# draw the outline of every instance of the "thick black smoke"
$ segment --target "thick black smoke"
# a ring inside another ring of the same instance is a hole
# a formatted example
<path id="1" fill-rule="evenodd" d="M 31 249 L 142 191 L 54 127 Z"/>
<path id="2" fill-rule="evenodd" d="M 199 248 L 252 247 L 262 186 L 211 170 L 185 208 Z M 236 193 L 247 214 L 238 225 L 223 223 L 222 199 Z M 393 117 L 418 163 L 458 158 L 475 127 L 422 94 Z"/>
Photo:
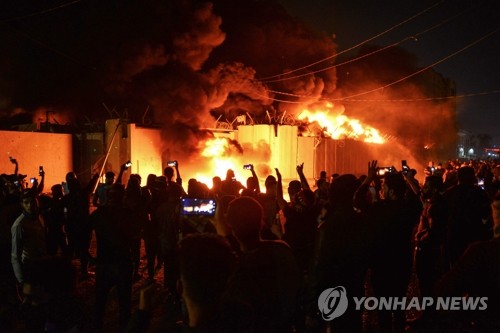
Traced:
<path id="1" fill-rule="evenodd" d="M 0 41 L 5 51 L 0 54 L 0 110 L 5 124 L 31 119 L 38 109 L 51 109 L 56 120 L 59 115 L 74 123 L 102 120 L 110 116 L 103 104 L 121 114 L 126 110 L 128 119 L 137 123 L 154 123 L 162 125 L 165 150 L 174 157 L 187 156 L 199 151 L 199 141 L 212 136 L 211 132 L 203 129 L 215 127 L 216 120 L 230 122 L 238 115 L 249 115 L 254 122 L 269 122 L 269 115 L 298 114 L 303 108 L 321 103 L 326 99 L 340 96 L 336 69 L 312 73 L 317 69 L 332 64 L 334 60 L 293 73 L 302 76 L 289 80 L 282 80 L 288 76 L 276 76 L 335 54 L 336 45 L 329 36 L 314 31 L 300 21 L 292 17 L 275 1 L 215 0 L 211 2 L 191 0 L 121 1 L 83 1 L 42 14 L 24 17 L 25 13 L 38 13 L 49 7 L 57 7 L 63 1 L 47 1 L 42 3 L 33 0 L 24 2 L 25 8 L 2 4 L 0 10 Z M 351 81 L 344 81 L 342 92 L 345 96 L 375 86 L 412 70 L 414 65 L 411 61 L 403 66 L 374 66 L 353 64 L 349 70 Z M 346 105 L 347 112 L 375 127 L 387 128 L 389 120 L 409 122 L 415 129 L 427 126 L 426 121 L 406 115 L 404 108 L 397 112 L 393 106 L 381 103 L 375 106 Z M 388 127 L 389 134 L 398 137 L 404 134 L 404 127 Z M 274 94 L 272 90 L 285 92 L 289 95 Z M 384 65 L 401 63 L 394 59 Z M 420 91 L 416 84 L 411 90 Z M 16 119 L 11 117 L 15 109 Z M 384 74 L 390 68 L 392 72 Z"/>

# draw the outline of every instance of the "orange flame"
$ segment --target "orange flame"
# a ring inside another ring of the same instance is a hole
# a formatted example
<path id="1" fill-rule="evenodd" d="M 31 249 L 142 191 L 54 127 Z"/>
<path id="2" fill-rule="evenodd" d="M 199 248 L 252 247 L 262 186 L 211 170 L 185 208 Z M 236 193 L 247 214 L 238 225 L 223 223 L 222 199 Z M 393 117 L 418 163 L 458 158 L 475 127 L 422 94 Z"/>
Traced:
<path id="1" fill-rule="evenodd" d="M 233 152 L 228 140 L 225 138 L 213 138 L 201 143 L 201 155 L 207 159 L 211 165 L 202 173 L 198 173 L 194 176 L 197 180 L 206 184 L 210 187 L 212 186 L 212 178 L 206 175 L 216 175 L 224 179 L 228 169 L 232 169 L 235 173 L 236 177 L 241 180 L 243 176 L 240 171 L 243 165 L 239 156 L 233 156 Z"/>
<path id="2" fill-rule="evenodd" d="M 322 128 L 323 134 L 334 139 L 350 138 L 356 140 L 360 140 L 369 143 L 383 144 L 386 140 L 380 135 L 379 131 L 369 126 L 362 124 L 359 120 L 350 118 L 342 114 L 332 115 L 329 111 L 333 109 L 333 105 L 330 103 L 325 106 L 327 110 L 326 111 L 318 110 L 312 111 L 305 109 L 302 112 L 298 117 L 299 120 L 305 120 L 310 123 L 314 123 L 315 122 Z"/>

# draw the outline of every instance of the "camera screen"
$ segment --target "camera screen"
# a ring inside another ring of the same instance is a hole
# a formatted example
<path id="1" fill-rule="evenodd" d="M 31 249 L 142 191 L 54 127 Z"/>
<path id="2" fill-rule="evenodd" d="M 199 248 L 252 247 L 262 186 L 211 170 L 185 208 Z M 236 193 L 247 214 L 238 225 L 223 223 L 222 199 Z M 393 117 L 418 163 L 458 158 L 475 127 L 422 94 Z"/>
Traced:
<path id="1" fill-rule="evenodd" d="M 194 215 L 213 216 L 215 215 L 216 205 L 216 201 L 213 199 L 188 198 L 182 198 L 182 215 Z"/>
<path id="2" fill-rule="evenodd" d="M 377 175 L 379 176 L 383 176 L 387 173 L 390 173 L 394 171 L 392 167 L 381 167 L 377 169 Z"/>

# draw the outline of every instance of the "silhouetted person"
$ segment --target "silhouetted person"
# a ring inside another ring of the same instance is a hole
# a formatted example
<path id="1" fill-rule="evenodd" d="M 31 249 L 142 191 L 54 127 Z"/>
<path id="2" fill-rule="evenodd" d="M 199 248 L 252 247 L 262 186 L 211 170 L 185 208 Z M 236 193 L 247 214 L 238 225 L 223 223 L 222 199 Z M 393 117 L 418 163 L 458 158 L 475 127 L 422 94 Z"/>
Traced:
<path id="1" fill-rule="evenodd" d="M 68 246 L 64 227 L 66 223 L 66 218 L 64 208 L 63 196 L 64 196 L 62 184 L 56 184 L 51 187 L 52 194 L 51 198 L 47 196 L 47 206 L 44 210 L 43 215 L 45 220 L 47 231 L 47 247 L 49 255 L 56 255 L 59 250 L 62 255 L 68 255 Z"/>
<path id="2" fill-rule="evenodd" d="M 500 194 L 497 194 L 492 203 L 494 237 L 489 240 L 474 242 L 469 245 L 463 255 L 459 257 L 454 266 L 438 283 L 435 289 L 437 296 L 474 297 L 488 297 L 487 302 L 487 309 L 479 311 L 449 311 L 448 315 L 452 316 L 451 320 L 443 322 L 454 325 L 442 327 L 442 331 L 450 331 L 454 328 L 458 327 L 462 329 L 479 332 L 500 332 L 500 319 L 498 315 L 500 312 L 500 265 L 497 264 L 500 262 Z M 441 327 L 434 323 L 430 323 L 434 327 Z"/>
<path id="3" fill-rule="evenodd" d="M 369 165 L 367 178 L 356 192 L 354 202 L 357 209 L 367 216 L 368 223 L 371 227 L 367 234 L 373 236 L 373 247 L 370 260 L 371 280 L 375 295 L 379 297 L 405 297 L 410 278 L 412 265 L 412 254 L 411 237 L 413 229 L 417 222 L 421 211 L 416 209 L 406 201 L 404 196 L 407 189 L 405 181 L 401 173 L 385 172 L 381 192 L 382 200 L 370 203 L 369 194 L 369 186 L 377 175 L 377 161 L 372 161 Z M 405 325 L 405 311 L 379 311 L 379 324 L 382 332 L 391 332 L 393 325 L 396 332 L 403 332 Z"/>
<path id="4" fill-rule="evenodd" d="M 80 267 L 81 279 L 88 279 L 89 249 L 92 229 L 91 228 L 89 218 L 89 203 L 90 187 L 88 186 L 82 190 L 79 180 L 75 178 L 68 180 L 69 193 L 64 196 L 63 199 L 64 206 L 66 210 L 66 223 L 65 228 L 68 240 L 68 254 L 71 256 L 75 255 L 76 257 L 80 259 Z"/>
<path id="5" fill-rule="evenodd" d="M 415 234 L 416 248 L 417 252 L 415 258 L 416 271 L 419 282 L 420 292 L 422 296 L 431 296 L 433 285 L 444 271 L 443 258 L 441 254 L 444 241 L 447 220 L 445 203 L 441 194 L 443 186 L 442 176 L 434 175 L 426 177 L 421 196 L 424 205 L 416 235 Z"/>
<path id="6" fill-rule="evenodd" d="M 141 241 L 143 229 L 149 217 L 148 214 L 148 207 L 150 198 L 147 192 L 140 186 L 141 178 L 139 174 L 132 174 L 129 178 L 125 192 L 124 202 L 124 206 L 130 210 L 133 216 L 133 232 L 134 236 L 132 241 L 132 245 L 133 277 L 134 280 L 139 280 L 141 276 L 139 273 L 140 257 Z"/>
<path id="7" fill-rule="evenodd" d="M 490 201 L 486 192 L 477 185 L 474 170 L 472 167 L 465 166 L 458 169 L 457 174 L 458 184 L 448 189 L 444 194 L 448 217 L 445 244 L 445 251 L 447 264 L 451 267 L 463 253 L 468 245 L 473 241 L 484 240 L 491 238 L 491 214 Z"/>
<path id="8" fill-rule="evenodd" d="M 148 218 L 144 225 L 144 235 L 143 233 L 147 262 L 148 279 L 151 281 L 154 280 L 155 272 L 155 266 L 161 267 L 160 249 L 159 240 L 159 229 L 158 220 L 156 216 L 156 211 L 162 200 L 166 200 L 166 190 L 164 187 L 164 183 L 158 182 L 155 174 L 149 174 L 147 178 L 147 182 L 143 192 L 146 196 L 148 192 L 150 197 L 148 201 L 149 203 L 147 208 Z"/>
<path id="9" fill-rule="evenodd" d="M 246 187 L 246 188 L 242 190 L 241 195 L 242 196 L 247 196 L 254 197 L 255 199 L 260 192 L 260 186 L 259 181 L 254 168 L 253 164 L 249 164 L 251 173 L 252 173 L 252 176 L 247 178 Z"/>
<path id="10" fill-rule="evenodd" d="M 220 177 L 216 176 L 212 178 L 212 187 L 209 191 L 209 197 L 215 198 L 219 199 L 218 198 L 222 197 L 222 181 Z"/>
<path id="11" fill-rule="evenodd" d="M 319 206 L 315 204 L 315 199 L 314 194 L 311 190 L 305 189 L 296 194 L 293 202 L 282 207 L 283 213 L 286 220 L 284 226 L 284 231 L 282 240 L 286 242 L 292 249 L 302 274 L 306 275 L 309 267 L 313 252 L 316 233 L 318 225 L 317 221 L 319 214 Z"/>
<path id="12" fill-rule="evenodd" d="M 212 234 L 196 234 L 187 237 L 181 241 L 179 251 L 180 277 L 180 293 L 186 307 L 188 317 L 187 326 L 197 332 L 236 332 L 251 332 L 253 323 L 248 310 L 241 305 L 227 302 L 224 297 L 226 292 L 228 281 L 235 268 L 236 262 L 235 257 L 228 242 L 220 236 Z"/>
<path id="13" fill-rule="evenodd" d="M 233 195 L 238 196 L 240 195 L 240 191 L 244 189 L 245 187 L 237 180 L 236 180 L 234 172 L 232 169 L 228 169 L 226 174 L 226 178 L 222 181 L 221 187 L 221 191 L 223 195 Z"/>
<path id="14" fill-rule="evenodd" d="M 11 261 L 13 270 L 18 283 L 22 284 L 24 281 L 25 270 L 29 268 L 30 264 L 46 255 L 47 243 L 46 245 L 45 226 L 40 214 L 36 195 L 33 190 L 29 189 L 23 192 L 21 196 L 21 203 L 23 210 L 22 214 L 17 218 L 11 228 L 12 241 L 11 256 Z"/>
<path id="15" fill-rule="evenodd" d="M 92 200 L 93 206 L 102 206 L 107 204 L 107 193 L 109 189 L 113 184 L 115 181 L 115 176 L 114 172 L 110 171 L 109 171 L 105 173 L 105 182 L 98 185 L 98 186 L 95 192 Z"/>
<path id="16" fill-rule="evenodd" d="M 300 280 L 300 274 L 293 254 L 287 243 L 277 240 L 262 240 L 260 234 L 263 222 L 263 210 L 261 206 L 255 199 L 248 197 L 241 197 L 233 200 L 229 205 L 227 212 L 227 222 L 239 244 L 243 253 L 240 258 L 238 266 L 234 275 L 229 281 L 228 298 L 237 303 L 245 303 L 250 305 L 255 313 L 256 331 L 261 332 L 289 332 L 296 309 Z"/>
<path id="17" fill-rule="evenodd" d="M 364 297 L 364 285 L 368 264 L 368 255 L 371 248 L 367 234 L 367 227 L 366 220 L 362 215 L 355 212 L 352 203 L 352 198 L 359 185 L 357 178 L 351 174 L 345 174 L 335 178 L 332 182 L 329 189 L 329 206 L 323 223 L 319 226 L 314 255 L 312 261 L 311 270 L 307 284 L 305 303 L 307 317 L 306 324 L 310 329 L 317 328 L 324 322 L 316 316 L 318 307 L 317 303 L 319 296 L 325 289 L 337 286 L 345 287 L 349 297 Z M 347 312 L 330 323 L 334 332 L 346 332 L 353 333 L 362 331 L 362 311 L 357 311 L 352 307 L 348 307 Z"/>
<path id="18" fill-rule="evenodd" d="M 131 211 L 123 206 L 123 200 L 125 192 L 123 185 L 119 184 L 113 184 L 108 191 L 108 204 L 100 207 L 92 213 L 91 219 L 94 226 L 97 244 L 96 269 L 96 292 L 94 325 L 97 332 L 102 331 L 104 317 L 108 295 L 112 287 L 117 286 L 119 308 L 119 319 L 120 331 L 124 331 L 130 316 L 131 310 L 132 276 L 132 259 L 131 248 L 134 236 L 134 225 L 133 215 Z"/>
<path id="19" fill-rule="evenodd" d="M 265 183 L 266 193 L 260 193 L 255 197 L 262 207 L 264 212 L 264 224 L 261 233 L 262 238 L 272 240 L 281 238 L 282 234 L 281 227 L 277 231 L 275 226 L 279 226 L 279 206 L 277 200 L 277 189 L 278 183 L 275 177 L 270 175 L 265 179 Z"/>
<path id="20" fill-rule="evenodd" d="M 160 327 L 161 332 L 196 332 L 219 333 L 247 333 L 258 332 L 253 329 L 252 313 L 247 306 L 228 301 L 226 297 L 227 284 L 236 264 L 236 259 L 231 247 L 224 237 L 213 234 L 192 234 L 183 239 L 179 245 L 179 259 L 180 277 L 178 283 L 179 292 L 185 305 L 186 314 L 181 328 L 172 324 L 170 314 L 166 313 Z M 153 294 L 151 286 L 142 290 L 139 309 L 134 315 L 127 332 L 133 333 L 146 332 L 153 311 L 151 299 Z"/>
<path id="21" fill-rule="evenodd" d="M 176 287 L 176 283 L 178 276 L 177 245 L 178 245 L 180 229 L 180 211 L 181 197 L 186 195 L 185 191 L 179 183 L 172 180 L 173 176 L 173 169 L 170 167 L 166 167 L 164 173 L 166 180 L 164 189 L 166 197 L 159 205 L 155 213 L 158 223 L 161 254 L 164 267 L 164 285 L 173 296 L 174 299 L 178 298 Z"/>
<path id="22" fill-rule="evenodd" d="M 45 332 L 49 333 L 72 332 L 89 332 L 91 328 L 90 321 L 90 316 L 83 299 L 78 293 L 76 283 L 76 272 L 70 258 L 66 257 L 45 257 L 35 262 L 26 273 L 26 279 L 23 287 L 23 291 L 26 296 L 22 306 L 22 318 L 26 326 L 26 332 Z"/>

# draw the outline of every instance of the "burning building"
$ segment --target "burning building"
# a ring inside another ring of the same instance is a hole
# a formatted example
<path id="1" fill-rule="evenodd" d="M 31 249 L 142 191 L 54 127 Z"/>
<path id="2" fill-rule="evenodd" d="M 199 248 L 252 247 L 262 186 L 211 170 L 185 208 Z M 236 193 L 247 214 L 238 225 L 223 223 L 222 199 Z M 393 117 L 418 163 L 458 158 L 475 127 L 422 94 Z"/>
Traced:
<path id="1" fill-rule="evenodd" d="M 381 136 L 377 130 L 345 116 L 333 117 L 323 113 L 305 112 L 298 119 L 282 118 L 281 123 L 267 124 L 248 124 L 242 123 L 231 126 L 216 125 L 215 129 L 207 129 L 211 136 L 199 140 L 197 153 L 178 156 L 166 147 L 159 129 L 141 127 L 136 124 L 123 123 L 116 119 L 107 121 L 105 139 L 106 153 L 104 169 L 118 172 L 121 164 L 128 160 L 132 161 L 131 173 L 139 173 L 144 180 L 149 173 L 160 175 L 168 160 L 178 160 L 181 176 L 185 179 L 194 178 L 211 186 L 213 176 L 220 176 L 223 180 L 228 169 L 234 170 L 237 178 L 243 181 L 252 174 L 242 168 L 246 164 L 253 164 L 259 178 L 262 182 L 267 175 L 274 174 L 277 167 L 283 177 L 284 182 L 297 178 L 296 165 L 304 163 L 304 172 L 312 185 L 323 169 L 329 174 L 338 173 L 352 173 L 358 175 L 366 173 L 368 160 L 377 159 L 381 165 L 393 165 L 399 169 L 401 159 L 406 159 L 416 166 L 417 161 L 407 154 L 406 148 L 400 147 L 388 137 Z M 103 158 L 96 162 L 102 164 Z M 239 122 L 245 122 L 240 117 Z"/>

